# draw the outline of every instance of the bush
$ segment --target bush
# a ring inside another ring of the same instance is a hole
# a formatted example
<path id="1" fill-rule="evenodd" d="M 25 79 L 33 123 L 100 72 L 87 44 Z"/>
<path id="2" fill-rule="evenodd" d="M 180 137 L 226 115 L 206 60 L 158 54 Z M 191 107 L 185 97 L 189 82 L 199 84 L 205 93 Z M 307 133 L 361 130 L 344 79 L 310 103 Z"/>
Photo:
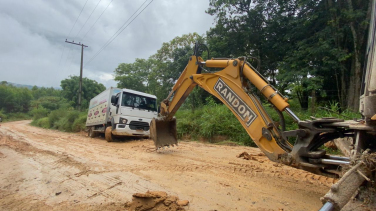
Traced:
<path id="1" fill-rule="evenodd" d="M 197 139 L 199 138 L 199 131 L 197 119 L 201 117 L 197 116 L 202 114 L 202 109 L 198 109 L 193 113 L 189 110 L 181 110 L 176 113 L 177 123 L 177 132 L 178 138 L 181 138 L 185 136 L 189 136 L 190 138 Z"/>
<path id="2" fill-rule="evenodd" d="M 7 114 L 6 116 L 3 110 L 0 110 L 0 116 L 2 119 L 2 121 L 5 121 L 7 118 Z"/>
<path id="3" fill-rule="evenodd" d="M 6 122 L 7 121 L 11 121 L 22 120 L 31 119 L 31 116 L 29 114 L 20 112 L 16 112 L 18 113 L 9 113 L 7 116 Z"/>
<path id="4" fill-rule="evenodd" d="M 77 132 L 82 131 L 86 129 L 86 125 L 87 113 L 81 113 L 77 119 L 76 118 L 72 126 L 72 130 L 73 132 Z"/>
<path id="5" fill-rule="evenodd" d="M 54 128 L 58 130 L 64 131 L 68 131 L 65 129 L 67 128 L 66 126 L 67 122 L 66 118 L 61 118 L 56 122 L 54 124 Z"/>
<path id="6" fill-rule="evenodd" d="M 188 136 L 193 139 L 204 138 L 212 142 L 213 142 L 216 136 L 221 136 L 226 137 L 229 141 L 233 141 L 245 145 L 252 146 L 256 146 L 235 116 L 232 113 L 225 105 L 216 104 L 211 100 L 204 106 L 195 110 L 193 114 L 190 110 L 181 110 L 176 113 L 177 123 L 177 129 L 178 137 L 180 138 Z"/>
<path id="7" fill-rule="evenodd" d="M 57 129 L 57 125 L 56 124 L 60 119 L 64 113 L 65 111 L 62 109 L 58 109 L 60 110 L 55 110 L 51 112 L 48 116 L 49 123 L 51 127 L 51 128 L 56 129 Z"/>
<path id="8" fill-rule="evenodd" d="M 29 114 L 20 112 L 14 113 L 5 114 L 4 110 L 0 110 L 0 116 L 3 122 L 19 120 L 24 120 L 29 119 L 31 118 Z"/>
<path id="9" fill-rule="evenodd" d="M 37 110 L 37 108 L 34 108 L 34 109 L 30 111 L 31 116 L 33 116 L 33 120 L 36 120 L 44 117 L 48 117 L 47 116 L 49 112 L 48 110 L 40 106 Z"/>
<path id="10" fill-rule="evenodd" d="M 62 111 L 61 115 L 62 115 L 60 119 L 55 123 L 54 122 L 56 129 L 67 132 L 72 132 L 72 126 L 74 122 L 79 116 L 79 112 L 75 110 L 65 110 L 67 111 Z"/>
<path id="11" fill-rule="evenodd" d="M 39 120 L 40 119 L 37 120 L 33 119 L 31 123 L 30 124 L 34 126 L 39 126 L 37 125 Z"/>
<path id="12" fill-rule="evenodd" d="M 49 122 L 49 121 L 48 117 L 43 117 L 45 118 L 38 119 L 37 122 L 37 126 L 44 128 L 45 128 L 49 129 L 51 126 Z"/>
<path id="13" fill-rule="evenodd" d="M 216 104 L 213 100 L 209 100 L 206 105 L 196 109 L 195 111 L 189 110 L 180 110 L 176 113 L 177 123 L 177 134 L 179 139 L 184 138 L 190 138 L 194 140 L 202 138 L 206 139 L 212 142 L 220 136 L 227 137 L 228 141 L 232 141 L 249 146 L 255 146 L 254 142 L 252 141 L 247 132 L 242 126 L 233 113 L 223 104 Z M 334 117 L 344 119 L 360 118 L 360 114 L 346 110 L 340 114 L 336 114 L 338 105 L 332 103 L 326 106 L 331 112 L 327 112 L 329 110 L 318 107 L 313 114 L 311 109 L 306 110 L 302 110 L 295 104 L 292 109 L 297 116 L 302 120 L 311 119 L 311 116 L 320 117 Z M 282 112 L 285 118 L 286 130 L 294 130 L 298 128 L 298 126 L 296 122 L 284 112 Z M 271 117 L 275 121 L 279 122 L 279 115 L 271 105 L 264 103 L 265 110 Z M 295 142 L 295 138 L 291 138 L 291 143 Z"/>

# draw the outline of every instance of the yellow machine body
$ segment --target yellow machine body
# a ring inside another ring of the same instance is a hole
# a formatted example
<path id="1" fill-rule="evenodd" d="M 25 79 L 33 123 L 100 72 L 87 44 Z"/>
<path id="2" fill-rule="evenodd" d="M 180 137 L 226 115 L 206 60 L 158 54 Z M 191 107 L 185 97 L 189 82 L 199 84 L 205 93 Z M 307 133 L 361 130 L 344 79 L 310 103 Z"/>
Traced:
<path id="1" fill-rule="evenodd" d="M 253 68 L 240 59 L 226 60 L 206 60 L 206 67 L 224 68 L 222 70 L 214 73 L 201 73 L 197 61 L 204 63 L 200 57 L 192 56 L 188 64 L 167 98 L 161 104 L 161 117 L 152 120 L 151 127 L 151 136 L 157 148 L 177 144 L 176 129 L 176 122 L 173 116 L 193 89 L 197 85 L 216 97 L 224 103 L 233 113 L 258 147 L 272 160 L 277 160 L 280 155 L 286 153 L 277 142 L 283 140 L 273 122 L 266 112 L 256 96 L 247 93 L 244 89 L 242 84 L 241 77 L 245 77 L 261 91 L 265 96 L 278 110 L 282 111 L 286 109 L 289 105 L 283 97 L 269 84 L 261 77 L 257 73 Z"/>

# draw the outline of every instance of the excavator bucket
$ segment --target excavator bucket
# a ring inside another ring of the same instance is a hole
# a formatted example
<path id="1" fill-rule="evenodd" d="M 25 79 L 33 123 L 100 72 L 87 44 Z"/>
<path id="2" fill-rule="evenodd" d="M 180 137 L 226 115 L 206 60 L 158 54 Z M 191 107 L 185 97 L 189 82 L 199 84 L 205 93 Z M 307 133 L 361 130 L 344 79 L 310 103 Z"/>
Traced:
<path id="1" fill-rule="evenodd" d="M 151 122 L 150 129 L 150 138 L 153 139 L 155 145 L 157 149 L 161 147 L 177 145 L 177 138 L 176 123 L 176 119 L 174 118 L 171 120 L 165 120 L 158 118 L 154 118 Z"/>

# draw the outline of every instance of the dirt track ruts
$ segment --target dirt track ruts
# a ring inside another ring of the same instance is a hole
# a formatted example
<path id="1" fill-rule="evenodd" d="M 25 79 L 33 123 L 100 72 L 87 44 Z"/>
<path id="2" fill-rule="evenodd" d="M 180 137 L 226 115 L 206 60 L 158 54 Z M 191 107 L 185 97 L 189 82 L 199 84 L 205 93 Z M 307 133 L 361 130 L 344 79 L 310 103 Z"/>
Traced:
<path id="1" fill-rule="evenodd" d="M 235 146 L 222 146 L 193 142 L 180 142 L 179 147 L 157 152 L 153 149 L 152 140 L 137 140 L 107 143 L 103 138 L 88 138 L 85 133 L 67 133 L 39 128 L 28 125 L 30 121 L 7 122 L 0 126 L 0 210 L 111 210 L 124 210 L 124 204 L 131 199 L 134 192 L 163 191 L 189 201 L 188 210 L 318 210 L 321 205 L 319 198 L 325 194 L 333 182 L 333 179 L 317 175 L 271 162 L 264 156 L 258 156 L 260 150 L 256 148 Z M 255 155 L 256 160 L 244 160 L 235 156 L 245 151 Z"/>

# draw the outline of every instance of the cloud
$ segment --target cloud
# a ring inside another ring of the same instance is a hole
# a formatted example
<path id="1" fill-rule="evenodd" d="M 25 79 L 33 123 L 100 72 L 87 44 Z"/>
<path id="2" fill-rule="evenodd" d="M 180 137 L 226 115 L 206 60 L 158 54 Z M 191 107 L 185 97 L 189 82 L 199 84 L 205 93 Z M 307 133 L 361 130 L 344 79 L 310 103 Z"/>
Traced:
<path id="1" fill-rule="evenodd" d="M 96 5 L 98 1 L 89 0 L 76 24 L 72 30 L 72 27 L 85 2 L 81 0 L 52 1 L 48 0 L 35 0 L 31 1 L 2 1 L 0 9 L 0 49 L 0 81 L 4 80 L 15 83 L 42 86 L 60 86 L 60 81 L 71 75 L 79 75 L 81 55 L 81 47 L 65 43 L 65 39 L 81 42 L 90 47 L 84 49 L 84 76 L 102 83 L 106 86 L 117 86 L 111 75 L 119 63 L 131 63 L 137 58 L 147 58 L 158 50 L 163 42 L 167 42 L 179 35 L 196 32 L 203 35 L 212 25 L 213 18 L 204 12 L 208 7 L 208 2 L 200 0 L 155 0 L 109 45 L 96 57 L 91 62 L 87 63 L 136 10 L 145 1 L 114 0 L 91 30 L 87 33 L 90 28 L 111 0 L 102 0 L 88 21 L 86 25 L 83 25 Z"/>
<path id="2" fill-rule="evenodd" d="M 106 81 L 113 80 L 114 79 L 114 75 L 112 74 L 106 73 L 104 73 L 100 75 L 99 78 L 101 81 Z"/>

